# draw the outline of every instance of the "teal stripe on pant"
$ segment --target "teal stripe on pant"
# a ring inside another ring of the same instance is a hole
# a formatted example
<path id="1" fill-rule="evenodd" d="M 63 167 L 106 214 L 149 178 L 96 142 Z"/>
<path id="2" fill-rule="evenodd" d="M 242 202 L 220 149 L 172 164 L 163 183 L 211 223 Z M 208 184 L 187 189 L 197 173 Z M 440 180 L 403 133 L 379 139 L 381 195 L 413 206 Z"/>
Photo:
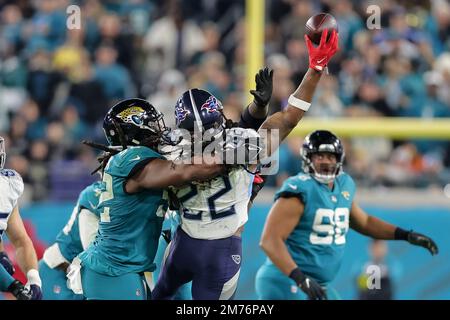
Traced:
<path id="1" fill-rule="evenodd" d="M 298 287 L 294 281 L 284 274 L 274 265 L 264 264 L 259 269 L 256 275 L 255 284 L 256 293 L 259 300 L 307 300 L 306 294 Z M 326 288 L 327 292 L 327 298 L 330 300 L 340 300 L 340 296 L 335 289 L 328 285 Z"/>
<path id="2" fill-rule="evenodd" d="M 67 287 L 67 280 L 65 272 L 56 268 L 52 269 L 42 260 L 40 260 L 38 265 L 39 269 L 39 273 L 42 281 L 42 286 L 43 300 L 83 300 L 85 296 L 76 294 Z"/>
<path id="3" fill-rule="evenodd" d="M 81 271 L 81 277 L 84 297 L 89 300 L 147 300 L 145 281 L 144 277 L 136 273 L 129 273 L 119 276 L 109 276 L 98 273 L 85 266 L 82 266 Z"/>
<path id="4" fill-rule="evenodd" d="M 4 265 L 0 264 L 0 291 L 1 291 L 5 292 L 8 288 L 14 281 L 15 280 L 7 271 L 3 266 Z"/>

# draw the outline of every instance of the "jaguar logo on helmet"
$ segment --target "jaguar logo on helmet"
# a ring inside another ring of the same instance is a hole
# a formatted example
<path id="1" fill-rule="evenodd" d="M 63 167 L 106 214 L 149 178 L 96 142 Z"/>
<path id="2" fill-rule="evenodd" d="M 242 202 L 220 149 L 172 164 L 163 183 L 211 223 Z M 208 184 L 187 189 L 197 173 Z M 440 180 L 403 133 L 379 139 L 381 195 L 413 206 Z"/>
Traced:
<path id="1" fill-rule="evenodd" d="M 146 100 L 135 98 L 131 98 L 120 101 L 110 108 L 104 119 L 103 126 L 104 131 L 109 144 L 115 146 L 121 146 L 125 149 L 127 145 L 141 145 L 142 143 L 151 148 L 166 139 L 166 134 L 168 131 L 164 123 L 163 115 L 151 104 Z"/>
<path id="2" fill-rule="evenodd" d="M 201 106 L 201 110 L 207 110 L 208 114 L 209 113 L 217 112 L 220 109 L 222 109 L 222 107 L 220 103 L 214 96 L 210 96 L 205 103 Z"/>
<path id="3" fill-rule="evenodd" d="M 143 122 L 141 117 L 146 112 L 140 107 L 133 106 L 129 108 L 128 108 L 117 114 L 117 117 L 127 123 L 133 123 L 137 125 L 141 125 Z"/>

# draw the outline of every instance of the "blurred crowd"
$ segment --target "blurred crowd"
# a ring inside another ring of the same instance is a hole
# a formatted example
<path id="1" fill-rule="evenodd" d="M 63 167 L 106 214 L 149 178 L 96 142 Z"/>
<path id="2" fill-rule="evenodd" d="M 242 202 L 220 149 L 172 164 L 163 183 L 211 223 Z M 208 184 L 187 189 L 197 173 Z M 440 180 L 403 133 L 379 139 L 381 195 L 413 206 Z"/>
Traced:
<path id="1" fill-rule="evenodd" d="M 21 173 L 28 188 L 28 199 L 35 201 L 72 199 L 83 185 L 96 178 L 90 175 L 96 164 L 96 153 L 80 143 L 84 138 L 104 142 L 101 126 L 103 115 L 118 100 L 135 96 L 147 99 L 165 114 L 166 124 L 174 125 L 173 108 L 177 98 L 188 87 L 202 87 L 221 99 L 227 116 L 236 120 L 248 100 L 245 90 L 245 51 L 247 46 L 244 21 L 245 0 L 91 0 L 79 1 L 57 0 L 2 0 L 0 4 L 0 134 L 7 140 L 8 166 Z M 450 6 L 447 0 L 373 0 L 369 1 L 333 0 L 312 1 L 300 0 L 266 0 L 265 54 L 266 64 L 275 70 L 273 97 L 269 107 L 271 113 L 282 109 L 308 67 L 308 56 L 303 38 L 307 18 L 318 12 L 331 12 L 338 21 L 341 50 L 329 66 L 330 76 L 323 77 L 308 117 L 326 118 L 372 116 L 437 118 L 450 116 Z M 450 176 L 450 149 L 448 141 L 393 141 L 383 138 L 346 139 L 346 168 L 363 186 L 382 186 L 441 187 Z M 299 149 L 302 138 L 292 138 L 280 148 L 280 174 L 271 180 L 271 185 L 279 185 L 286 176 L 296 174 L 300 169 Z M 66 8 L 73 4 L 79 5 L 81 14 L 81 29 L 68 29 Z M 369 4 L 377 4 L 381 9 L 380 29 L 369 30 L 366 25 Z"/>

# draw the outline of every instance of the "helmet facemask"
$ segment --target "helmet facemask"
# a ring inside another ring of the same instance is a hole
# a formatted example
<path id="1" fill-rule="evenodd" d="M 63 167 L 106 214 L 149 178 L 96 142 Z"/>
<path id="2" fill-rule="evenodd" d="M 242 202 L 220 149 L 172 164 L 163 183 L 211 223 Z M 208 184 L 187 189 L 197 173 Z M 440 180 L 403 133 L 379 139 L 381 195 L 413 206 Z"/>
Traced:
<path id="1" fill-rule="evenodd" d="M 344 153 L 340 154 L 335 152 L 334 145 L 322 144 L 317 152 L 307 152 L 303 147 L 302 150 L 301 155 L 303 162 L 303 170 L 307 173 L 311 173 L 316 180 L 321 183 L 326 184 L 333 182 L 336 177 L 340 172 L 342 168 L 344 156 Z M 314 163 L 312 159 L 313 155 L 319 153 L 331 153 L 335 155 L 336 159 L 336 163 L 322 163 L 317 167 Z"/>

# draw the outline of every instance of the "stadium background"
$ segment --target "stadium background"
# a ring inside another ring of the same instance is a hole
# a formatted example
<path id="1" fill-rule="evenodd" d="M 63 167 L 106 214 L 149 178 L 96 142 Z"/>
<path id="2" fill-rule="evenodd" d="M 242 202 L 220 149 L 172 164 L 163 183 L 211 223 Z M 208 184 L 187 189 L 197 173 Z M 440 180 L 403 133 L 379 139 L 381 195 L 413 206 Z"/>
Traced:
<path id="1" fill-rule="evenodd" d="M 280 149 L 280 172 L 268 184 L 251 213 L 244 237 L 243 269 L 237 298 L 255 299 L 253 283 L 256 270 L 265 258 L 257 243 L 275 190 L 286 177 L 297 173 L 301 167 L 298 150 L 305 132 L 312 128 L 334 129 L 346 139 L 346 169 L 355 179 L 359 186 L 357 198 L 369 212 L 398 224 L 431 235 L 440 247 L 440 254 L 432 259 L 426 251 L 400 243 L 390 243 L 388 256 L 395 268 L 396 299 L 450 299 L 450 235 L 447 231 L 450 224 L 450 131 L 450 4 L 444 0 L 415 1 L 385 0 L 378 1 L 220 0 L 146 1 L 142 0 L 116 1 L 21 0 L 17 1 L 0 1 L 0 133 L 7 141 L 7 167 L 17 170 L 23 176 L 26 187 L 21 206 L 23 215 L 40 251 L 48 245 L 67 220 L 79 191 L 94 179 L 89 173 L 96 165 L 95 153 L 79 144 L 82 139 L 104 140 L 101 128 L 102 116 L 115 101 L 132 96 L 147 98 L 165 114 L 169 125 L 173 125 L 173 107 L 177 97 L 188 87 L 201 87 L 210 91 L 222 100 L 227 116 L 237 120 L 241 109 L 249 100 L 248 89 L 258 68 L 265 63 L 275 70 L 274 92 L 270 107 L 271 113 L 280 110 L 308 67 L 307 53 L 303 39 L 305 21 L 315 13 L 325 11 L 334 15 L 338 20 L 341 51 L 329 65 L 330 75 L 322 79 L 307 119 Z M 344 298 L 355 298 L 356 274 L 367 258 L 367 239 L 349 232 L 344 263 L 334 285 Z M 68 30 L 66 7 L 75 3 L 81 7 L 81 30 Z M 367 6 L 377 4 L 381 10 L 380 29 L 367 30 Z"/>

